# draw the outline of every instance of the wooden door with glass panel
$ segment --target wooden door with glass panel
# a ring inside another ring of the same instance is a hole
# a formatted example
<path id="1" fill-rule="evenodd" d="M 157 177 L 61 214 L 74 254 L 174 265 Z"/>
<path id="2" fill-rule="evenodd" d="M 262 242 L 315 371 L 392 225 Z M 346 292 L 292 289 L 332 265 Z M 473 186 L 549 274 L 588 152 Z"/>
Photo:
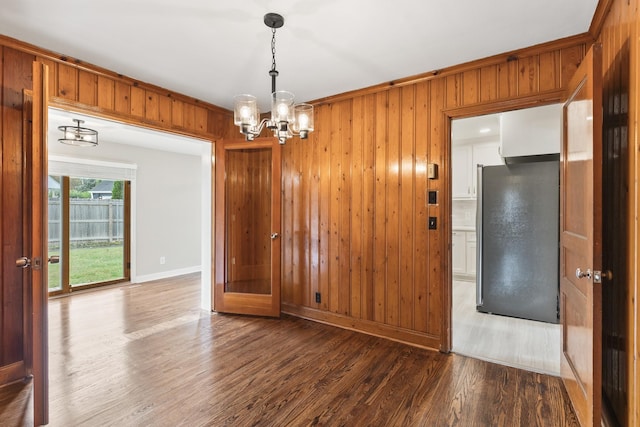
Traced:
<path id="1" fill-rule="evenodd" d="M 277 317 L 280 313 L 280 202 L 281 149 L 276 138 L 264 138 L 249 142 L 235 140 L 219 144 L 216 148 L 215 268 L 214 311 Z"/>

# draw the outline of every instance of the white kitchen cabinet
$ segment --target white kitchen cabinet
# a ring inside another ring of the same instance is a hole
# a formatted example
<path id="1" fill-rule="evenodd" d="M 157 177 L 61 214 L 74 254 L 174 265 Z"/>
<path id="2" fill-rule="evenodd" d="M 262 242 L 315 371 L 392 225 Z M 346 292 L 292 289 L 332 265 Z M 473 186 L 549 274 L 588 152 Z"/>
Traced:
<path id="1" fill-rule="evenodd" d="M 475 231 L 452 230 L 452 273 L 456 278 L 469 280 L 475 278 L 476 270 L 476 236 Z"/>
<path id="2" fill-rule="evenodd" d="M 471 146 L 467 145 L 462 146 L 456 146 L 452 147 L 452 198 L 459 199 L 470 198 L 472 193 L 471 189 L 472 181 L 471 173 L 472 163 L 471 154 L 472 156 Z"/>
<path id="3" fill-rule="evenodd" d="M 475 231 L 473 232 L 466 232 L 466 247 L 466 274 L 471 276 L 475 276 L 476 272 L 476 235 Z"/>
<path id="4" fill-rule="evenodd" d="M 499 142 L 484 142 L 480 143 L 456 146 L 452 147 L 452 199 L 471 199 L 476 197 L 477 191 L 477 165 L 480 164 L 487 166 L 504 164 L 499 153 Z"/>
<path id="5" fill-rule="evenodd" d="M 466 232 L 462 231 L 452 231 L 452 274 L 465 274 L 466 270 Z"/>

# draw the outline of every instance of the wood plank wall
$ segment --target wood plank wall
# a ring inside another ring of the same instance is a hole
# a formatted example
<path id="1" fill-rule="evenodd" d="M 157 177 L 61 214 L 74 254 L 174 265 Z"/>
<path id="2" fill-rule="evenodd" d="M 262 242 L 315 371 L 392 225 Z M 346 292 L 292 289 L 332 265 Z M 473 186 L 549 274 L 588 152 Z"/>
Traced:
<path id="1" fill-rule="evenodd" d="M 293 140 L 285 145 L 283 155 L 283 310 L 289 313 L 428 347 L 449 350 L 447 330 L 450 322 L 450 257 L 451 223 L 449 117 L 462 117 L 560 101 L 567 82 L 582 59 L 591 37 L 580 36 L 552 43 L 317 101 L 315 115 L 316 130 L 307 141 Z M 429 162 L 439 165 L 438 179 L 428 179 L 426 173 Z M 427 205 L 428 190 L 438 191 L 438 205 Z M 428 217 L 436 217 L 438 230 L 427 230 Z M 314 298 L 319 291 L 321 303 Z"/>
<path id="2" fill-rule="evenodd" d="M 605 247 L 615 245 L 628 250 L 620 255 L 625 260 L 615 260 L 614 266 L 607 267 L 623 266 L 626 270 L 615 274 L 613 281 L 603 286 L 614 286 L 621 289 L 612 295 L 622 295 L 626 301 L 626 307 L 617 306 L 617 310 L 624 313 L 626 325 L 617 325 L 627 332 L 617 343 L 626 354 L 626 361 L 613 361 L 608 356 L 607 341 L 611 339 L 605 336 L 605 370 L 614 367 L 623 375 L 604 375 L 603 381 L 609 381 L 604 387 L 606 393 L 614 395 L 607 398 L 613 399 L 612 405 L 618 411 L 617 416 L 621 425 L 640 425 L 640 368 L 638 364 L 640 360 L 640 330 L 638 322 L 638 296 L 640 292 L 638 281 L 640 254 L 638 247 L 638 179 L 640 175 L 637 153 L 640 148 L 638 140 L 639 82 L 638 74 L 640 21 L 639 0 L 609 0 L 600 2 L 598 12 L 604 19 L 595 20 L 591 30 L 603 47 L 603 83 L 606 88 L 604 102 L 605 115 L 616 115 L 628 122 L 628 148 L 620 147 L 627 152 L 615 153 L 609 161 L 618 162 L 615 174 L 626 175 L 623 185 L 616 185 L 616 191 L 625 193 L 616 195 L 618 200 L 624 200 L 626 206 L 617 207 L 621 211 L 609 213 L 618 216 L 612 221 L 624 221 L 626 230 L 626 242 L 605 243 Z M 626 385 L 618 384 L 617 381 L 626 381 Z M 623 160 L 615 160 L 623 153 Z M 626 103 L 628 110 L 623 111 Z M 614 136 L 619 140 L 622 136 Z M 622 145 L 627 141 L 619 141 Z"/>

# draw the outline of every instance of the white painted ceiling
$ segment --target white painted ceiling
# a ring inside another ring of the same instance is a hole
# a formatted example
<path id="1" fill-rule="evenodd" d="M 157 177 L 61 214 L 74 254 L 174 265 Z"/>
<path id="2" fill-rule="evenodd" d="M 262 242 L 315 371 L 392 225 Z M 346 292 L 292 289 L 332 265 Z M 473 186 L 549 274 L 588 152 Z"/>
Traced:
<path id="1" fill-rule="evenodd" d="M 285 25 L 276 33 L 278 88 L 295 92 L 297 102 L 308 101 L 442 68 L 532 45 L 587 32 L 598 1 L 595 0 L 333 0 L 0 0 L 0 33 L 63 54 L 230 109 L 234 95 L 247 92 L 259 97 L 263 111 L 270 91 L 271 30 L 263 24 L 264 13 L 277 12 L 285 17 Z"/>

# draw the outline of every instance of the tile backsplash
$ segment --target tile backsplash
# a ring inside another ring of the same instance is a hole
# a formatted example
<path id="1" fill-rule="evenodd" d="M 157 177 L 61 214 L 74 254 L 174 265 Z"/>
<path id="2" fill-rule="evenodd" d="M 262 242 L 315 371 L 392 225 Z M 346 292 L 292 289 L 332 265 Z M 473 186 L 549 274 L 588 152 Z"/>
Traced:
<path id="1" fill-rule="evenodd" d="M 476 217 L 476 200 L 452 200 L 452 225 L 455 229 L 456 226 L 463 227 L 475 227 Z"/>

